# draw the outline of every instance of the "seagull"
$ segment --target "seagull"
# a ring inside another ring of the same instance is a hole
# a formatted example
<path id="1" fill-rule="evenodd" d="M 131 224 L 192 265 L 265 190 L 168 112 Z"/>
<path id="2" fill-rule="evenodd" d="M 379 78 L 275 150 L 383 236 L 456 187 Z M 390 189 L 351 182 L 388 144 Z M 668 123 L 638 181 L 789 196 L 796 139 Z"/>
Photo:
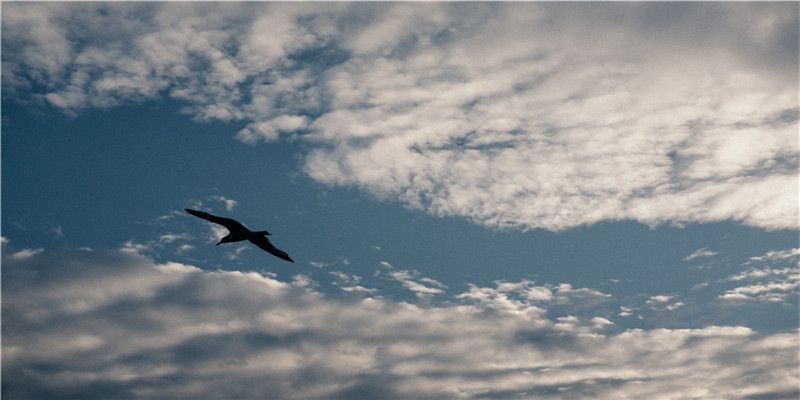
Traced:
<path id="1" fill-rule="evenodd" d="M 201 211 L 189 209 L 184 209 L 190 214 L 195 216 L 223 226 L 228 229 L 229 234 L 221 239 L 217 245 L 224 243 L 234 242 L 248 240 L 260 248 L 279 258 L 292 262 L 294 262 L 287 253 L 275 247 L 266 237 L 266 235 L 272 235 L 267 231 L 251 231 L 238 221 L 232 219 L 217 216 Z"/>

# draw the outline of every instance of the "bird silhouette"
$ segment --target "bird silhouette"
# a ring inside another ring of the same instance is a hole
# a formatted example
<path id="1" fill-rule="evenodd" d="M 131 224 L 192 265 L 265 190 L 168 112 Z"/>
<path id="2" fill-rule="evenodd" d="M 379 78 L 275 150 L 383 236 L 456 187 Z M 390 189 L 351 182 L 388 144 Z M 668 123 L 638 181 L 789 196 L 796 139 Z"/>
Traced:
<path id="1" fill-rule="evenodd" d="M 189 209 L 184 209 L 190 214 L 217 224 L 224 226 L 230 233 L 222 238 L 217 245 L 224 243 L 234 242 L 247 240 L 264 250 L 277 257 L 294 263 L 287 253 L 275 247 L 266 237 L 266 235 L 272 235 L 267 231 L 251 231 L 238 221 L 232 219 L 217 216 L 201 211 Z"/>

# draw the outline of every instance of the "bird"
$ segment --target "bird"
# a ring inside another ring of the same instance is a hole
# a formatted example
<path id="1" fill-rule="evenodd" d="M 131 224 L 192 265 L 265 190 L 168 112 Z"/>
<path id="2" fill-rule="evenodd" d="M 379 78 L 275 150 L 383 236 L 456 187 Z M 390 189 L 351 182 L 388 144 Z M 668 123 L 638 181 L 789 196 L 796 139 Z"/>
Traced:
<path id="1" fill-rule="evenodd" d="M 218 244 L 234 242 L 247 240 L 264 250 L 277 257 L 294 263 L 287 253 L 275 247 L 266 237 L 266 235 L 272 235 L 267 231 L 251 231 L 241 223 L 233 219 L 213 215 L 202 211 L 190 209 L 185 209 L 189 214 L 223 226 L 229 231 L 229 234 L 222 238 Z"/>

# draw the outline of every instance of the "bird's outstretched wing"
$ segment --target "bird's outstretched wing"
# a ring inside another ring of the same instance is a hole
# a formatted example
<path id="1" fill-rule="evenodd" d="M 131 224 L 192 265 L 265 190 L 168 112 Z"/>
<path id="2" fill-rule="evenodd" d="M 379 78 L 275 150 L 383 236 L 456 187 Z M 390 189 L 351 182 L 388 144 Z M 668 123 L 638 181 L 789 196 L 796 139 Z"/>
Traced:
<path id="1" fill-rule="evenodd" d="M 287 253 L 283 251 L 278 249 L 264 236 L 258 236 L 256 237 L 252 237 L 248 240 L 252 243 L 256 245 L 260 248 L 279 258 L 292 262 L 294 262 Z"/>
<path id="2" fill-rule="evenodd" d="M 195 216 L 223 226 L 228 229 L 231 233 L 236 232 L 249 232 L 249 230 L 242 224 L 235 220 L 228 218 L 221 217 L 217 216 L 201 211 L 189 209 L 184 209 L 189 213 Z"/>

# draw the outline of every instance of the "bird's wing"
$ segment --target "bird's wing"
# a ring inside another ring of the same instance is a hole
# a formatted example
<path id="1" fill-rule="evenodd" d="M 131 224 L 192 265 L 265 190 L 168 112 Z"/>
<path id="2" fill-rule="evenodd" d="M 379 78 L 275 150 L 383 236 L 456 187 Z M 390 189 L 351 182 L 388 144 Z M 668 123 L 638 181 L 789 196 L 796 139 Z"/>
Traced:
<path id="1" fill-rule="evenodd" d="M 252 237 L 248 240 L 260 248 L 279 258 L 292 262 L 294 262 L 287 253 L 283 251 L 278 249 L 264 236 L 259 236 L 255 237 Z"/>
<path id="2" fill-rule="evenodd" d="M 249 231 L 244 225 L 235 220 L 228 218 L 221 217 L 212 215 L 208 213 L 201 211 L 189 209 L 184 209 L 189 213 L 197 217 L 208 220 L 208 221 L 219 224 L 227 228 L 230 232 Z"/>

